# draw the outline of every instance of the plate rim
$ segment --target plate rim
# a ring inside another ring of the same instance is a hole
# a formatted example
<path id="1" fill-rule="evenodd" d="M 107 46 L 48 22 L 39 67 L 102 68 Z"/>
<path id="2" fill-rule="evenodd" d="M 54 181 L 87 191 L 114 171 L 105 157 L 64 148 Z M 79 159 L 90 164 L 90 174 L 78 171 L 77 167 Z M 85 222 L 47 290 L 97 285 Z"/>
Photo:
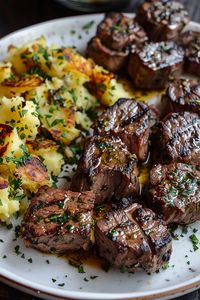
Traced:
<path id="1" fill-rule="evenodd" d="M 178 284 L 174 285 L 170 287 L 159 289 L 155 291 L 136 292 L 122 293 L 99 293 L 79 291 L 71 291 L 66 289 L 62 290 L 58 288 L 51 287 L 36 283 L 26 279 L 21 276 L 13 274 L 13 273 L 1 267 L 0 268 L 0 281 L 21 290 L 26 290 L 27 294 L 29 292 L 38 296 L 51 297 L 56 297 L 56 299 L 86 299 L 90 300 L 99 299 L 103 297 L 103 299 L 115 299 L 144 300 L 151 300 L 164 298 L 169 297 L 171 298 L 188 293 L 197 289 L 200 287 L 200 274 L 196 277 Z M 17 35 L 22 35 L 28 31 L 37 30 L 37 28 L 49 26 L 55 23 L 60 23 L 77 18 L 82 19 L 100 17 L 104 15 L 104 13 L 98 13 L 96 14 L 88 14 L 65 17 L 53 19 L 31 25 L 17 30 L 8 34 L 0 39 L 0 45 L 13 37 Z M 192 21 L 189 22 L 190 26 L 195 27 L 200 27 L 200 23 Z M 124 13 L 127 15 L 134 15 L 134 13 Z"/>

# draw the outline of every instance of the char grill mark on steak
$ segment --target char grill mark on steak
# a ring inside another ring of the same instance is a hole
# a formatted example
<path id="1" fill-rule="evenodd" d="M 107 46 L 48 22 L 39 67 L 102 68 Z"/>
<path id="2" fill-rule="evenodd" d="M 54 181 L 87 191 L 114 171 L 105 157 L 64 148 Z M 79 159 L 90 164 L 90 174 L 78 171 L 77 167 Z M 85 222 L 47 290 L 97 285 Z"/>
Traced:
<path id="1" fill-rule="evenodd" d="M 95 203 L 99 203 L 108 201 L 114 198 L 126 197 L 136 194 L 138 189 L 138 177 L 137 161 L 135 155 L 130 154 L 125 144 L 118 138 L 111 136 L 95 136 L 90 138 L 86 146 L 83 154 L 78 164 L 77 170 L 72 180 L 71 189 L 75 191 L 93 190 L 95 197 Z"/>
<path id="2" fill-rule="evenodd" d="M 200 85 L 198 81 L 193 79 L 194 80 L 182 78 L 174 81 L 170 83 L 165 94 L 162 98 L 163 113 L 166 114 L 172 112 L 176 112 L 189 111 L 194 113 L 198 113 L 200 116 Z"/>
<path id="3" fill-rule="evenodd" d="M 181 36 L 179 40 L 179 44 L 185 49 L 185 62 L 184 66 L 187 73 L 188 72 L 199 77 L 200 77 L 200 32 L 192 31 L 185 31 Z"/>
<path id="4" fill-rule="evenodd" d="M 148 202 L 149 206 L 162 215 L 164 219 L 168 224 L 172 223 L 181 224 L 189 224 L 195 222 L 196 220 L 200 220 L 200 172 L 198 167 L 190 165 L 179 163 L 172 163 L 168 165 L 160 165 L 160 164 L 153 166 L 153 167 L 150 173 L 150 189 L 148 195 Z"/>
<path id="5" fill-rule="evenodd" d="M 184 56 L 184 52 L 182 48 L 171 41 L 167 41 L 169 42 L 150 43 L 143 46 L 143 48 L 137 50 L 130 55 L 128 66 L 128 72 L 134 84 L 137 88 L 149 90 L 150 89 L 163 89 L 166 85 L 168 81 L 172 76 L 175 77 L 181 74 Z"/>
<path id="6" fill-rule="evenodd" d="M 122 268 L 131 272 L 143 269 L 149 272 L 153 272 L 157 270 L 165 263 L 169 260 L 171 252 L 171 237 L 163 221 L 156 217 L 155 213 L 148 209 L 144 209 L 141 205 L 135 203 L 126 208 L 108 212 L 103 218 L 98 221 L 95 227 L 95 238 L 99 255 L 103 257 L 113 266 L 118 268 Z"/>
<path id="7" fill-rule="evenodd" d="M 165 163 L 174 162 L 181 162 L 200 166 L 200 120 L 198 115 L 193 113 L 185 112 L 175 113 L 169 114 L 161 121 L 154 127 L 154 133 L 152 137 L 152 149 L 159 149 L 153 153 L 153 159 L 154 163 L 159 162 Z"/>
<path id="8" fill-rule="evenodd" d="M 189 17 L 187 12 L 182 4 L 178 2 L 174 1 L 148 1 L 139 6 L 136 18 L 139 23 L 143 26 L 151 40 L 155 41 L 176 40 L 179 34 L 182 30 L 185 25 L 189 22 Z"/>
<path id="9" fill-rule="evenodd" d="M 100 115 L 97 121 L 93 126 L 95 134 L 104 136 L 107 134 L 113 135 L 120 138 L 125 143 L 127 147 L 130 152 L 136 154 L 139 160 L 144 161 L 146 160 L 148 153 L 148 142 L 150 130 L 150 113 L 149 108 L 145 103 L 139 102 L 134 99 L 124 99 L 122 98 Z"/>
<path id="10" fill-rule="evenodd" d="M 52 188 L 45 187 L 40 189 L 38 193 L 34 196 L 27 212 L 24 217 L 21 228 L 21 234 L 24 240 L 26 246 L 30 246 L 40 250 L 40 251 L 48 253 L 64 253 L 68 250 L 73 250 L 82 249 L 86 250 L 89 248 L 90 242 L 91 229 L 93 221 L 92 217 L 94 202 L 94 194 L 91 192 L 87 192 L 79 193 Z"/>
<path id="11" fill-rule="evenodd" d="M 132 44 L 144 43 L 147 39 L 146 34 L 137 22 L 132 18 L 126 16 L 121 13 L 108 13 L 103 20 L 98 26 L 97 31 L 97 36 L 105 46 L 112 50 L 119 51 L 123 50 L 123 49 Z"/>

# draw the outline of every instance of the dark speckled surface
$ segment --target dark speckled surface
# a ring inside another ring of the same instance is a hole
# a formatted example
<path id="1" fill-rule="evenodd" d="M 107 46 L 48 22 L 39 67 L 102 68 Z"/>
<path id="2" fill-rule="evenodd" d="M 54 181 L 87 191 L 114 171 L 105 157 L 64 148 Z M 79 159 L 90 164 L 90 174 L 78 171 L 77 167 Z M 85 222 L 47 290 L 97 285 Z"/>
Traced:
<path id="1" fill-rule="evenodd" d="M 60 4 L 55 1 L 47 0 L 0 0 L 0 37 L 6 36 L 6 34 L 23 27 L 47 20 L 61 17 L 80 14 L 79 12 L 70 10 L 64 7 Z M 0 300 L 33 300 L 37 298 L 27 295 L 8 286 L 0 283 Z M 193 21 L 200 22 L 200 0 L 180 0 L 180 2 L 184 3 L 188 10 Z M 179 300 L 200 300 L 200 290 L 175 299 Z M 128 12 L 133 12 L 141 1 L 142 0 L 132 0 L 128 6 L 123 9 Z"/>

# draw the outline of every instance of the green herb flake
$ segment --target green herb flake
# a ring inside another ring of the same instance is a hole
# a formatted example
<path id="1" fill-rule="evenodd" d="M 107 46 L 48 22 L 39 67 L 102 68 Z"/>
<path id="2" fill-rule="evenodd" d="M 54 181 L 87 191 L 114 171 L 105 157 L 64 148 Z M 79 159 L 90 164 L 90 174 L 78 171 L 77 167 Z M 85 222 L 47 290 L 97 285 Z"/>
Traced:
<path id="1" fill-rule="evenodd" d="M 93 20 L 89 22 L 82 26 L 83 31 L 84 30 L 88 30 L 94 25 L 95 21 Z"/>
<path id="2" fill-rule="evenodd" d="M 193 245 L 193 250 L 196 251 L 200 248 L 198 246 L 199 240 L 195 234 L 193 234 L 189 236 L 189 238 L 191 241 Z"/>

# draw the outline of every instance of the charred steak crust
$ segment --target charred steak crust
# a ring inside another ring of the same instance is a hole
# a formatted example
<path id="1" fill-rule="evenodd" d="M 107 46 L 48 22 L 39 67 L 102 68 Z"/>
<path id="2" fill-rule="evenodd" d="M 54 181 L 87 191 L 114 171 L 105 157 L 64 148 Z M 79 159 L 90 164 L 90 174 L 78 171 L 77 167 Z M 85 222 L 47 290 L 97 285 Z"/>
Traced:
<path id="1" fill-rule="evenodd" d="M 172 248 L 171 241 L 171 237 L 164 222 L 160 219 L 149 209 L 145 209 L 140 205 L 135 203 L 126 208 L 108 212 L 104 217 L 97 221 L 95 228 L 95 239 L 99 255 L 107 260 L 112 266 L 132 272 L 143 269 L 149 272 L 153 272 L 157 270 L 170 259 Z"/>
<path id="2" fill-rule="evenodd" d="M 166 85 L 168 81 L 172 76 L 175 77 L 180 75 L 182 70 L 184 56 L 184 52 L 182 48 L 171 41 L 168 42 L 150 43 L 135 51 L 130 55 L 128 66 L 128 72 L 134 84 L 137 88 L 146 89 L 163 89 Z"/>
<path id="3" fill-rule="evenodd" d="M 100 116 L 97 121 L 93 126 L 95 134 L 104 136 L 107 134 L 113 135 L 120 138 L 125 143 L 127 147 L 130 152 L 136 154 L 139 160 L 145 161 L 147 157 L 148 153 L 148 143 L 150 128 L 150 120 L 151 118 L 149 108 L 145 103 L 139 102 L 134 99 L 128 99 L 120 98 L 114 105 L 110 107 L 104 112 Z"/>
<path id="4" fill-rule="evenodd" d="M 126 64 L 128 56 L 131 50 L 135 49 L 136 46 L 141 44 L 145 42 L 147 38 L 146 34 L 139 24 L 132 18 L 125 16 L 121 13 L 108 13 L 102 21 L 98 26 L 96 36 L 91 39 L 88 44 L 87 51 L 87 56 L 91 58 L 98 64 L 102 66 L 112 72 L 116 72 L 120 70 Z"/>
<path id="5" fill-rule="evenodd" d="M 196 220 L 200 220 L 200 171 L 198 167 L 180 163 L 172 163 L 168 165 L 161 165 L 159 164 L 152 167 L 150 174 L 150 187 L 148 199 L 149 206 L 162 215 L 162 216 L 167 223 L 185 224 L 189 224 L 196 221 Z"/>
<path id="6" fill-rule="evenodd" d="M 87 56 L 93 59 L 97 64 L 102 66 L 112 72 L 116 72 L 119 70 L 126 64 L 129 53 L 128 49 L 122 50 L 120 51 L 112 50 L 105 46 L 98 37 L 93 37 L 88 44 L 87 49 Z"/>
<path id="7" fill-rule="evenodd" d="M 105 46 L 112 50 L 119 51 L 123 50 L 123 49 L 132 44 L 144 43 L 147 39 L 146 33 L 140 25 L 134 19 L 117 12 L 112 12 L 105 15 L 105 17 L 102 22 L 98 25 L 97 30 L 97 36 Z"/>
<path id="8" fill-rule="evenodd" d="M 136 20 L 143 26 L 151 40 L 155 41 L 176 40 L 179 34 L 182 30 L 185 25 L 189 22 L 189 18 L 188 13 L 184 8 L 184 7 L 181 3 L 174 1 L 147 1 L 140 6 L 137 12 Z"/>
<path id="9" fill-rule="evenodd" d="M 198 115 L 194 113 L 186 112 L 182 112 L 180 113 L 172 113 L 167 115 L 163 120 L 159 122 L 154 126 L 152 140 L 152 149 L 158 149 L 153 154 L 153 163 L 159 162 L 164 163 L 177 162 L 181 162 L 200 166 L 200 119 Z"/>
<path id="10" fill-rule="evenodd" d="M 21 227 L 21 234 L 27 247 L 33 247 L 47 253 L 64 253 L 68 250 L 74 250 L 81 249 L 88 250 L 90 243 L 91 228 L 93 225 L 93 219 L 92 219 L 94 203 L 94 196 L 93 192 L 87 192 L 79 193 L 57 189 L 56 188 L 42 187 L 34 197 L 32 200 L 27 212 L 24 217 Z"/>
<path id="11" fill-rule="evenodd" d="M 179 40 L 179 44 L 184 47 L 185 51 L 185 62 L 184 66 L 186 71 L 199 77 L 200 77 L 200 32 L 192 31 L 185 31 L 181 36 Z"/>
<path id="12" fill-rule="evenodd" d="M 200 116 L 200 84 L 197 80 L 191 79 L 182 78 L 182 79 L 175 80 L 169 84 L 169 85 L 165 94 L 164 96 L 163 94 L 162 100 L 163 114 L 166 114 L 172 112 L 178 112 L 187 111 L 199 114 Z"/>
<path id="13" fill-rule="evenodd" d="M 90 138 L 86 146 L 83 154 L 78 164 L 77 171 L 72 180 L 71 189 L 77 191 L 92 190 L 95 195 L 95 203 L 100 203 L 116 198 L 124 197 L 136 194 L 138 187 L 138 177 L 137 160 L 135 155 L 130 154 L 125 144 L 118 138 L 111 136 L 95 136 Z"/>

